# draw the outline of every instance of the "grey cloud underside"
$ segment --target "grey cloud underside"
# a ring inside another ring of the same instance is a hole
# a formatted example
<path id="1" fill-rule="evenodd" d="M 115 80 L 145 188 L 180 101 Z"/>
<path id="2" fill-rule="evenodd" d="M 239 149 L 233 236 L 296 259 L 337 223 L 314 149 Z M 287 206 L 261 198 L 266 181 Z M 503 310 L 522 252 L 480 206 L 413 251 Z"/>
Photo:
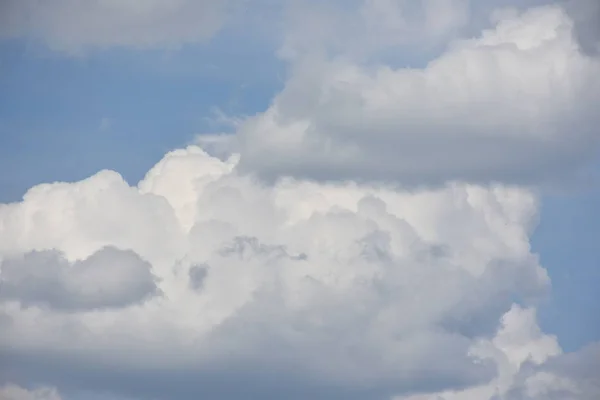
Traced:
<path id="1" fill-rule="evenodd" d="M 564 376 L 578 383 L 581 389 L 581 400 L 594 400 L 600 398 L 600 359 L 600 342 L 595 342 L 585 346 L 576 352 L 567 354 L 555 359 L 551 359 L 539 369 L 555 373 L 560 376 Z"/>
<path id="2" fill-rule="evenodd" d="M 177 352 L 171 352 L 168 343 L 161 352 L 161 364 L 155 359 L 135 361 L 140 356 L 122 349 L 119 356 L 104 359 L 100 353 L 93 357 L 73 351 L 16 352 L 6 348 L 0 349 L 0 357 L 11 365 L 9 378 L 15 382 L 25 381 L 52 382 L 68 392 L 81 388 L 101 392 L 107 390 L 137 399 L 184 400 L 202 398 L 238 399 L 257 398 L 386 400 L 398 393 L 405 394 L 464 388 L 489 381 L 495 374 L 494 365 L 484 362 L 475 365 L 466 355 L 473 339 L 492 336 L 498 324 L 498 317 L 520 296 L 522 301 L 538 296 L 544 286 L 530 268 L 505 262 L 490 266 L 477 280 L 467 273 L 451 272 L 447 259 L 452 253 L 435 248 L 421 252 L 420 284 L 415 289 L 407 282 L 417 282 L 391 254 L 381 257 L 386 250 L 380 241 L 366 238 L 361 256 L 374 263 L 387 262 L 387 274 L 356 291 L 353 301 L 338 298 L 326 287 L 307 277 L 306 282 L 313 290 L 312 296 L 321 306 L 294 313 L 284 305 L 276 288 L 266 288 L 256 293 L 253 300 L 214 330 L 206 342 L 206 347 L 219 351 L 213 361 L 210 354 L 200 354 L 183 363 L 170 364 L 179 357 Z M 362 343 L 377 316 L 369 310 L 385 309 L 386 304 L 402 304 L 405 315 L 412 315 L 429 302 L 436 308 L 444 308 L 444 300 L 435 300 L 426 293 L 455 293 L 462 298 L 435 323 L 422 326 L 418 320 L 406 323 L 415 325 L 397 333 L 398 344 L 410 363 L 386 366 L 370 343 Z M 232 257 L 256 257 L 262 261 L 288 259 L 282 252 L 282 246 L 262 244 L 254 238 L 235 238 L 236 249 L 219 255 L 226 260 Z M 190 268 L 190 281 L 200 293 L 209 268 L 206 264 Z M 348 381 L 346 374 L 356 377 Z"/>
<path id="3" fill-rule="evenodd" d="M 596 374 L 600 369 L 600 342 L 595 342 L 583 347 L 575 353 L 566 354 L 559 358 L 550 360 L 542 369 L 554 372 L 558 372 L 572 378 L 583 379 L 595 384 L 598 388 L 600 394 L 600 374 Z"/>
<path id="4" fill-rule="evenodd" d="M 132 251 L 107 247 L 100 250 L 84 260 L 70 263 L 57 251 L 47 251 L 31 252 L 19 257 L 5 259 L 0 266 L 0 300 L 15 300 L 26 306 L 38 305 L 65 311 L 78 311 L 107 308 L 118 308 L 141 302 L 158 294 L 155 278 L 151 272 L 151 266 Z"/>
<path id="5" fill-rule="evenodd" d="M 506 400 L 597 400 L 600 396 L 600 358 L 600 342 L 594 342 L 572 353 L 568 353 L 552 358 L 540 365 L 530 365 L 524 368 L 520 373 L 514 388 L 506 396 Z M 528 381 L 540 374 L 548 374 L 556 380 L 563 379 L 569 379 L 569 385 L 551 385 L 538 391 L 533 391 L 528 386 Z"/>
<path id="6" fill-rule="evenodd" d="M 493 365 L 485 363 L 474 365 L 464 357 L 469 341 L 449 336 L 427 349 L 437 354 L 414 366 L 407 367 L 405 371 L 399 370 L 394 374 L 373 371 L 370 378 L 361 378 L 354 381 L 330 379 L 320 371 L 319 363 L 329 363 L 324 357 L 335 357 L 337 362 L 347 361 L 349 365 L 339 364 L 340 369 L 349 368 L 362 369 L 363 365 L 349 358 L 340 360 L 340 353 L 347 352 L 352 353 L 353 349 L 335 348 L 334 342 L 324 342 L 320 358 L 313 354 L 312 368 L 302 362 L 307 359 L 302 348 L 294 348 L 269 335 L 269 331 L 260 331 L 266 336 L 263 345 L 259 347 L 232 349 L 231 355 L 201 363 L 192 363 L 183 367 L 162 367 L 155 365 L 133 369 L 125 369 L 119 364 L 105 363 L 101 356 L 92 359 L 62 352 L 42 352 L 30 353 L 1 349 L 0 356 L 10 367 L 3 376 L 14 382 L 49 382 L 61 388 L 64 393 L 75 393 L 83 388 L 88 391 L 100 393 L 117 394 L 135 399 L 180 400 L 192 400 L 200 398 L 239 399 L 287 398 L 296 400 L 313 399 L 327 399 L 386 400 L 396 393 L 406 393 L 433 392 L 450 388 L 459 389 L 489 381 L 496 373 Z M 241 330 L 246 334 L 252 335 L 256 330 L 255 326 L 242 323 L 223 328 Z M 170 353 L 165 352 L 163 357 L 168 358 Z M 239 356 L 250 350 L 246 357 Z M 369 357 L 366 347 L 364 356 Z"/>
<path id="7" fill-rule="evenodd" d="M 288 176 L 319 181 L 347 181 L 395 183 L 401 187 L 433 187 L 456 181 L 478 184 L 503 183 L 521 185 L 545 185 L 568 180 L 592 163 L 599 149 L 598 115 L 595 109 L 600 99 L 600 59 L 582 49 L 584 37 L 592 38 L 596 34 L 582 32 L 597 26 L 593 10 L 585 12 L 583 5 L 573 9 L 571 14 L 578 12 L 583 16 L 573 18 L 561 7 L 554 5 L 522 11 L 521 15 L 513 11 L 498 15 L 499 22 L 476 34 L 469 40 L 450 41 L 446 49 L 422 68 L 391 68 L 345 57 L 331 57 L 307 53 L 292 60 L 290 78 L 266 112 L 248 119 L 238 132 L 237 145 L 241 154 L 239 169 L 244 172 L 252 172 L 269 181 Z"/>
<path id="8" fill-rule="evenodd" d="M 295 154 L 271 152 L 254 156 L 249 152 L 240 161 L 240 171 L 257 172 L 259 177 L 272 182 L 283 176 L 289 176 L 320 181 L 333 181 L 380 182 L 408 188 L 423 188 L 443 185 L 450 181 L 462 181 L 485 185 L 498 182 L 522 185 L 548 184 L 572 179 L 574 173 L 591 161 L 597 153 L 597 139 L 582 143 L 564 140 L 558 141 L 521 138 L 465 137 L 452 137 L 452 132 L 442 132 L 428 141 L 427 136 L 413 131 L 406 139 L 395 140 L 392 146 L 368 141 L 369 130 L 364 130 L 364 139 L 352 144 L 361 150 L 350 160 L 336 161 L 336 154 L 301 153 Z M 343 149 L 346 144 L 343 139 L 335 148 Z M 389 131 L 390 135 L 403 135 L 401 131 Z M 341 132 L 352 134 L 353 127 Z"/>
<path id="9" fill-rule="evenodd" d="M 574 29 L 575 35 L 582 49 L 588 54 L 596 56 L 600 55 L 600 3 L 596 0 L 563 0 L 566 4 L 566 8 L 574 22 Z"/>
<path id="10" fill-rule="evenodd" d="M 175 47 L 185 43 L 201 42 L 209 38 L 219 29 L 229 14 L 241 13 L 246 15 L 263 7 L 263 12 L 276 10 L 276 18 L 286 18 L 286 5 L 295 3 L 286 0 L 276 7 L 267 0 L 250 7 L 242 0 L 211 0 L 174 2 L 172 7 L 157 2 L 122 4 L 108 2 L 80 3 L 70 0 L 57 0 L 39 3 L 29 0 L 6 0 L 0 3 L 0 37 L 33 37 L 41 40 L 57 51 L 80 52 L 90 48 L 103 48 L 122 46 L 143 48 L 156 47 Z M 471 33 L 489 25 L 488 15 L 492 10 L 505 7 L 523 8 L 554 3 L 549 0 L 489 0 L 471 1 L 453 0 L 448 2 L 465 14 L 465 20 L 455 27 L 449 26 L 449 31 L 455 33 Z M 587 52 L 597 54 L 600 34 L 599 9 L 596 0 L 561 0 L 575 20 L 578 40 Z M 313 15 L 312 24 L 321 35 L 329 32 L 329 40 L 348 53 L 354 51 L 352 47 L 368 45 L 376 47 L 377 42 L 360 43 L 356 40 L 350 45 L 334 37 L 337 28 L 339 34 L 339 26 L 330 27 L 328 32 L 325 26 L 320 26 L 318 15 Z M 407 19 L 418 19 L 420 25 L 425 24 L 423 6 L 416 1 L 398 3 Z M 349 5 L 349 1 L 330 0 L 324 2 L 321 12 L 328 10 L 340 14 L 345 13 Z M 315 46 L 324 42 L 318 34 L 312 40 L 305 34 L 306 45 Z M 350 7 L 358 9 L 361 3 L 355 0 Z M 346 35 L 356 34 L 356 29 L 351 29 Z M 295 10 L 307 9 L 306 5 Z M 295 23 L 304 24 L 301 19 Z M 435 8 L 428 7 L 431 11 L 435 12 Z M 320 24 L 328 24 L 326 19 Z M 402 42 L 408 38 L 398 38 Z M 447 12 L 447 8 L 439 11 Z"/>
<path id="11" fill-rule="evenodd" d="M 235 256 L 242 258 L 246 256 L 254 257 L 255 256 L 262 258 L 274 260 L 285 258 L 298 261 L 306 260 L 308 256 L 303 253 L 296 255 L 290 255 L 286 247 L 282 245 L 272 245 L 261 243 L 259 239 L 255 237 L 243 236 L 236 236 L 231 244 L 226 245 L 220 250 L 219 254 L 224 257 Z"/>
<path id="12" fill-rule="evenodd" d="M 58 385 L 65 394 L 81 392 L 82 387 L 91 392 L 106 394 L 106 398 L 114 397 L 141 400 L 196 400 L 200 398 L 229 400 L 283 398 L 295 400 L 316 399 L 388 400 L 399 389 L 399 385 L 364 385 L 359 382 L 353 383 L 345 382 L 335 383 L 322 381 L 309 371 L 293 367 L 273 366 L 255 361 L 231 360 L 230 364 L 222 362 L 207 369 L 190 367 L 183 369 L 150 369 L 134 371 L 124 371 L 115 366 L 102 366 L 98 359 L 83 361 L 62 358 L 51 354 L 28 355 L 21 353 L 17 355 L 2 351 L 0 357 L 11 365 L 10 372 L 3 375 L 14 382 L 21 382 L 20 377 L 26 376 L 25 381 L 50 382 Z M 465 376 L 465 370 L 457 365 L 444 365 L 439 367 L 434 378 L 423 376 L 407 379 L 401 390 L 405 393 L 429 391 L 451 387 L 462 387 L 485 381 L 493 376 L 493 369 L 482 366 L 470 369 L 470 376 Z M 275 347 L 271 352 L 277 352 Z"/>
<path id="13" fill-rule="evenodd" d="M 198 291 L 202 289 L 205 280 L 208 274 L 209 266 L 204 264 L 197 265 L 191 266 L 188 273 L 189 277 L 189 285 L 193 290 Z"/>

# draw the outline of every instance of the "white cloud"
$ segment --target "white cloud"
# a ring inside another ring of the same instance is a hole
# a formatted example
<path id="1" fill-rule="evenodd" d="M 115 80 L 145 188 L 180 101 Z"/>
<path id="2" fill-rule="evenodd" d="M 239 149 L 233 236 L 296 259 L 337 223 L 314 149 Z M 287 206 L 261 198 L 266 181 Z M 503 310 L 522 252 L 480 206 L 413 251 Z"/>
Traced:
<path id="1" fill-rule="evenodd" d="M 543 334 L 537 326 L 535 308 L 524 309 L 518 306 L 513 306 L 507 313 L 502 316 L 501 325 L 493 339 L 480 341 L 472 351 L 484 358 L 488 357 L 495 360 L 498 370 L 497 376 L 489 382 L 462 390 L 454 390 L 398 397 L 394 400 L 502 400 L 508 398 L 514 391 L 515 384 L 519 381 L 519 374 L 524 364 L 528 362 L 539 366 L 550 358 L 561 355 L 561 350 L 555 337 Z"/>
<path id="2" fill-rule="evenodd" d="M 0 37 L 28 36 L 46 42 L 51 49 L 73 53 L 80 53 L 90 48 L 105 48 L 115 46 L 122 46 L 140 48 L 173 47 L 205 40 L 211 36 L 221 27 L 227 10 L 235 2 L 227 0 L 109 0 L 90 1 L 70 0 L 54 0 L 41 2 L 33 0 L 6 0 L 0 6 Z"/>
<path id="3" fill-rule="evenodd" d="M 597 372 L 600 367 L 600 342 L 595 342 L 575 352 L 563 354 L 551 358 L 540 364 L 530 366 L 522 371 L 517 375 L 512 388 L 506 394 L 505 399 L 510 400 L 593 400 L 600 397 L 600 377 Z"/>
<path id="4" fill-rule="evenodd" d="M 63 274 L 94 274 L 95 288 L 120 293 L 130 288 L 133 298 L 137 288 L 114 278 L 129 273 L 122 265 L 90 262 L 106 246 L 136 253 L 150 264 L 162 295 L 148 298 L 144 303 L 120 302 L 107 309 L 38 307 L 25 286 L 13 285 L 21 293 L 0 305 L 3 317 L 0 354 L 11 362 L 13 372 L 21 380 L 34 376 L 57 387 L 114 391 L 118 394 L 144 396 L 150 392 L 166 398 L 207 397 L 234 398 L 244 391 L 254 394 L 303 398 L 379 398 L 403 393 L 451 390 L 483 384 L 530 350 L 540 359 L 557 352 L 552 340 L 535 331 L 535 314 L 512 307 L 515 300 L 531 306 L 548 290 L 549 279 L 530 251 L 528 238 L 536 220 L 537 198 L 527 190 L 501 186 L 486 188 L 458 183 L 424 192 L 399 192 L 390 187 L 353 184 L 319 184 L 288 179 L 270 188 L 235 172 L 236 157 L 226 162 L 211 157 L 196 147 L 169 153 L 137 187 L 129 187 L 117 174 L 106 171 L 81 182 L 43 185 L 31 189 L 21 202 L 0 206 L 0 278 L 10 281 L 17 267 L 60 280 Z M 59 272 L 52 263 L 10 264 L 17 256 L 34 252 L 60 251 L 67 261 Z M 511 357 L 478 355 L 484 342 Z M 74 303 L 92 287 L 60 292 Z M 508 311 L 503 323 L 510 327 L 495 334 L 498 321 Z"/>
<path id="5" fill-rule="evenodd" d="M 383 65 L 359 62 L 350 54 L 342 53 L 329 58 L 305 51 L 294 58 L 291 65 L 291 75 L 284 88 L 266 112 L 248 119 L 238 130 L 241 168 L 271 178 L 289 175 L 320 180 L 377 180 L 391 182 L 405 186 L 442 184 L 448 181 L 465 181 L 477 183 L 502 182 L 521 184 L 536 184 L 567 176 L 597 153 L 598 144 L 598 116 L 595 105 L 600 102 L 600 60 L 582 52 L 573 34 L 573 21 L 560 6 L 545 6 L 518 13 L 505 13 L 495 28 L 485 31 L 476 38 L 452 41 L 446 51 L 422 68 L 393 68 Z"/>
<path id="6" fill-rule="evenodd" d="M 358 16 L 349 11 L 335 16 L 300 7 L 312 17 L 324 16 L 306 28 L 292 22 L 280 53 L 291 63 L 290 79 L 267 111 L 235 125 L 236 136 L 210 135 L 198 141 L 219 159 L 194 146 L 169 153 L 134 187 L 113 171 L 103 171 L 81 182 L 44 184 L 31 188 L 20 202 L 0 205 L 0 359 L 8 361 L 12 381 L 56 386 L 62 393 L 105 393 L 125 398 L 189 399 L 210 398 L 513 400 L 572 393 L 586 400 L 596 394 L 597 383 L 585 374 L 593 366 L 585 354 L 562 354 L 556 338 L 541 331 L 536 319 L 536 302 L 547 294 L 551 283 L 528 242 L 537 220 L 537 193 L 518 184 L 544 181 L 574 167 L 597 145 L 595 101 L 600 100 L 599 61 L 580 49 L 573 35 L 573 19 L 559 6 L 501 12 L 499 25 L 472 39 L 455 41 L 425 68 L 399 69 L 379 65 L 378 56 L 391 49 L 441 45 L 472 24 L 470 7 L 462 0 L 429 0 L 412 9 L 410 2 L 362 1 Z M 30 2 L 3 4 L 11 22 L 3 33 L 42 35 L 56 50 L 79 51 L 90 46 L 161 46 L 201 39 L 217 28 L 196 23 L 199 15 L 210 19 L 219 12 L 206 2 L 79 3 L 62 1 L 27 11 Z M 248 171 L 282 179 L 267 184 Z M 68 9 L 80 25 L 65 23 Z M 328 3 L 335 15 L 336 1 Z"/>
<path id="7" fill-rule="evenodd" d="M 476 350 L 495 359 L 499 368 L 497 377 L 489 383 L 459 391 L 448 391 L 411 396 L 400 396 L 395 400 L 574 400 L 592 400 L 600 397 L 600 378 L 597 373 L 600 362 L 600 342 L 596 342 L 574 353 L 562 353 L 558 345 L 555 337 L 541 333 L 535 319 L 535 310 L 514 307 L 502 317 L 502 325 L 495 337 L 489 342 L 482 341 Z"/>

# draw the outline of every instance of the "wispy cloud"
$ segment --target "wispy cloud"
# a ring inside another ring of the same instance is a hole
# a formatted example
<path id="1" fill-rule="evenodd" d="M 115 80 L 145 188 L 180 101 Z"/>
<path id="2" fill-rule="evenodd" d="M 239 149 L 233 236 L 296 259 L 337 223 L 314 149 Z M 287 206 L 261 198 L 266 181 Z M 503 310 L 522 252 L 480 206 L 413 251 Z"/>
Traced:
<path id="1" fill-rule="evenodd" d="M 115 46 L 139 48 L 179 47 L 183 44 L 201 42 L 211 37 L 222 25 L 230 7 L 236 5 L 236 0 L 165 1 L 161 0 L 137 1 L 121 1 L 105 0 L 88 2 L 75 0 L 58 0 L 47 2 L 41 2 L 29 0 L 9 0 L 2 2 L 0 17 L 0 36 L 9 37 L 25 36 L 42 41 L 53 49 L 73 54 L 80 54 L 90 49 L 98 48 L 102 49 Z"/>

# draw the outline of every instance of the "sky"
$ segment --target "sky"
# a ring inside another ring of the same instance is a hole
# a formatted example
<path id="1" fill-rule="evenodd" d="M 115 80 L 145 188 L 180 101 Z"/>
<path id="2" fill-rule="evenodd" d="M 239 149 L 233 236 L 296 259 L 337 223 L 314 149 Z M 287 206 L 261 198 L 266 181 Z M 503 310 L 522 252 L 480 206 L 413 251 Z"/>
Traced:
<path id="1" fill-rule="evenodd" d="M 0 398 L 11 400 L 247 399 L 252 398 L 390 400 L 591 400 L 600 397 L 600 380 L 590 372 L 600 368 L 600 256 L 594 247 L 600 234 L 600 115 L 600 4 L 594 0 L 348 0 L 204 0 L 152 1 L 5 0 L 0 3 L 0 311 Z"/>

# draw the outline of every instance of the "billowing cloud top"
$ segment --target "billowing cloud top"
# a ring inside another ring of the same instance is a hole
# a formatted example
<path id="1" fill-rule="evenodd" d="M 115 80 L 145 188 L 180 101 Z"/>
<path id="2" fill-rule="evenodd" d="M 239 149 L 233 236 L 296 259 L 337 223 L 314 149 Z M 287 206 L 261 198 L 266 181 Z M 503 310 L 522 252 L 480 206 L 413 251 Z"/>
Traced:
<path id="1" fill-rule="evenodd" d="M 572 170 L 596 153 L 598 142 L 596 105 L 600 103 L 600 59 L 582 52 L 573 30 L 573 21 L 560 6 L 547 6 L 529 10 L 520 14 L 515 11 L 497 14 L 498 24 L 475 38 L 456 40 L 439 56 L 422 68 L 399 68 L 354 62 L 343 57 L 323 58 L 310 53 L 295 60 L 292 77 L 267 111 L 248 120 L 240 129 L 238 141 L 242 169 L 254 171 L 269 179 L 287 175 L 320 180 L 356 180 L 394 182 L 403 186 L 438 185 L 448 181 L 466 181 L 475 183 L 502 182 L 525 184 L 545 182 Z"/>
<path id="2" fill-rule="evenodd" d="M 600 394 L 599 378 L 586 373 L 597 366 L 598 346 L 564 355 L 556 337 L 544 333 L 537 324 L 536 306 L 549 292 L 551 281 L 528 242 L 538 216 L 538 193 L 529 187 L 576 171 L 597 148 L 600 61 L 590 44 L 595 43 L 576 7 L 555 5 L 495 12 L 492 25 L 470 39 L 463 34 L 476 27 L 467 0 L 431 0 L 419 3 L 385 0 L 365 0 L 352 12 L 336 13 L 336 0 L 317 13 L 310 2 L 295 3 L 279 55 L 290 64 L 289 80 L 265 112 L 236 121 L 233 135 L 202 137 L 201 144 L 169 152 L 137 185 L 130 185 L 115 171 L 102 171 L 80 182 L 43 184 L 30 188 L 21 201 L 0 206 L 0 397 L 11 399 L 212 399 L 279 398 L 290 399 L 429 400 L 596 399 Z M 197 23 L 220 9 L 220 2 L 79 2 L 63 0 L 45 3 L 4 2 L 4 35 L 34 32 L 56 49 L 72 51 L 89 46 L 152 46 L 200 39 L 216 28 Z M 446 50 L 423 66 L 399 67 L 401 60 L 381 61 L 395 51 L 417 52 L 421 47 Z M 309 35 L 301 21 L 322 15 Z M 66 10 L 77 16 L 75 24 L 63 24 Z M 80 23 L 90 27 L 83 36 L 72 34 Z"/>

